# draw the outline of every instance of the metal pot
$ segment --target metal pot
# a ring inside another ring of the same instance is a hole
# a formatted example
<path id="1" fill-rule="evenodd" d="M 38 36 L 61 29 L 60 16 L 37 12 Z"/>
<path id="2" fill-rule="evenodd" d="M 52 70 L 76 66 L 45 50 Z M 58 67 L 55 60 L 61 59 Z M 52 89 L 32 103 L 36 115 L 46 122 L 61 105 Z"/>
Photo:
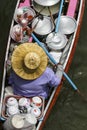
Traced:
<path id="1" fill-rule="evenodd" d="M 76 27 L 77 24 L 75 19 L 69 16 L 62 16 L 60 17 L 59 30 L 57 30 L 63 34 L 68 34 L 66 35 L 71 34 L 75 31 Z M 55 22 L 55 24 L 57 20 L 56 18 Z"/>
<path id="2" fill-rule="evenodd" d="M 48 34 L 53 31 L 54 27 L 53 23 L 50 17 L 44 16 L 40 16 L 42 17 L 36 17 L 33 21 L 31 26 L 32 26 L 33 29 L 36 24 L 37 24 L 37 25 L 34 30 L 35 33 L 40 36 L 44 36 Z"/>
<path id="3" fill-rule="evenodd" d="M 40 12 L 40 14 L 42 14 L 42 15 L 50 16 L 50 13 L 48 9 L 48 7 L 45 7 L 43 8 L 43 6 L 42 5 L 38 5 L 36 2 L 33 2 L 33 8 L 34 8 L 34 10 L 38 13 Z M 50 6 L 49 8 L 50 8 L 50 10 L 52 15 L 56 15 L 57 14 L 60 6 L 60 2 L 54 5 Z M 42 11 L 41 10 L 42 10 Z M 41 11 L 41 12 L 40 11 Z"/>
<path id="4" fill-rule="evenodd" d="M 6 130 L 35 130 L 35 124 L 37 123 L 37 119 L 33 116 L 35 115 L 27 114 L 16 114 L 11 116 L 5 121 L 5 123 L 3 125 L 3 129 Z"/>
<path id="5" fill-rule="evenodd" d="M 56 50 L 54 51 L 59 50 L 60 50 L 64 48 L 66 45 L 68 40 L 66 36 L 60 33 L 57 33 L 54 32 L 50 33 L 47 37 L 46 41 L 47 45 L 51 50 Z"/>
<path id="6" fill-rule="evenodd" d="M 36 14 L 34 10 L 35 9 L 33 9 L 30 7 L 23 6 L 25 7 L 21 7 L 16 10 L 14 15 L 14 19 L 17 23 L 21 23 L 19 22 L 23 19 L 26 19 L 28 21 L 27 24 L 27 26 Z"/>
<path id="7" fill-rule="evenodd" d="M 44 6 L 51 6 L 56 4 L 61 0 L 33 0 L 38 4 Z"/>

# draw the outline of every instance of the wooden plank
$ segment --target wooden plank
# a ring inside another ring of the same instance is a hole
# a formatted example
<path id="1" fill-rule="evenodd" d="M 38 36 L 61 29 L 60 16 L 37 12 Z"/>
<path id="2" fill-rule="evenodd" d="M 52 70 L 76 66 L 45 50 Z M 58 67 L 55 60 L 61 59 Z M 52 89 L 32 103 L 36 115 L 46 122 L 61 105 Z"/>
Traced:
<path id="1" fill-rule="evenodd" d="M 30 0 L 25 0 L 22 4 L 22 1 L 19 5 L 19 7 L 29 6 L 28 5 L 30 6 Z"/>
<path id="2" fill-rule="evenodd" d="M 20 3 L 19 6 L 19 7 L 30 6 L 30 0 L 25 0 L 25 1 Z M 29 40 L 29 42 L 32 42 L 32 37 L 30 37 Z"/>
<path id="3" fill-rule="evenodd" d="M 78 0 L 70 0 L 67 12 L 68 17 L 69 16 L 74 17 L 77 4 Z"/>

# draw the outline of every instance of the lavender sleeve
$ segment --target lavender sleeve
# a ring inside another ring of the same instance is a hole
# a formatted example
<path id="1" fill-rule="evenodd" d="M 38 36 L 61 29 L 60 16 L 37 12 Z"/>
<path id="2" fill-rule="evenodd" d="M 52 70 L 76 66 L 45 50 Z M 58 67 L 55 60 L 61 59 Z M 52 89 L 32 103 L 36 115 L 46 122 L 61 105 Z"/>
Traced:
<path id="1" fill-rule="evenodd" d="M 47 76 L 48 78 L 50 88 L 51 87 L 56 87 L 60 84 L 61 80 L 54 72 L 52 69 L 48 68 Z"/>
<path id="2" fill-rule="evenodd" d="M 13 71 L 10 75 L 9 80 L 9 84 L 13 84 L 14 83 L 13 76 Z"/>

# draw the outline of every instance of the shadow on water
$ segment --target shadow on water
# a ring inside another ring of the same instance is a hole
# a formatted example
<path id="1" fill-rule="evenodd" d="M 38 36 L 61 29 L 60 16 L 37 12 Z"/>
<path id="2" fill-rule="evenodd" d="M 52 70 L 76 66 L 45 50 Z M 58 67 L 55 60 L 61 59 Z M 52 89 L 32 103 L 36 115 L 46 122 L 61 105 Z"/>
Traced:
<path id="1" fill-rule="evenodd" d="M 74 92 L 70 85 L 67 81 L 65 81 L 61 92 L 59 97 L 47 121 L 43 130 L 87 130 L 87 102 L 85 102 L 81 96 Z M 80 90 L 85 96 L 86 100 L 87 98 L 87 89 L 86 85 L 87 81 L 87 43 L 86 44 L 87 38 L 86 34 L 87 32 L 87 20 L 86 22 L 87 16 L 87 0 L 86 2 L 85 9 L 82 26 L 81 29 L 80 37 L 78 43 L 74 57 L 68 74 L 71 78 L 76 84 Z M 11 22 L 16 3 L 16 0 L 1 0 L 0 9 L 0 85 L 1 87 L 1 82 L 3 70 L 1 69 L 3 65 L 5 52 L 8 36 Z M 1 126 L 0 125 L 0 130 L 1 130 Z"/>

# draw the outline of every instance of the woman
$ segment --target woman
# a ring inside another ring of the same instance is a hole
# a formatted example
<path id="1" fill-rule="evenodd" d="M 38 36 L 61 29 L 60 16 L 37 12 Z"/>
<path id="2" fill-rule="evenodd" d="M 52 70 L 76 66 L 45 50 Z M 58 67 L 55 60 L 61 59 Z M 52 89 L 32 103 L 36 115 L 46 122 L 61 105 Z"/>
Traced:
<path id="1" fill-rule="evenodd" d="M 51 68 L 47 67 L 48 61 L 47 56 L 43 49 L 36 44 L 34 43 L 24 43 L 20 45 L 19 45 L 14 51 L 12 55 L 11 64 L 12 62 L 12 68 L 13 70 L 10 76 L 9 81 L 9 82 L 13 88 L 13 90 L 14 94 L 28 97 L 37 96 L 41 96 L 45 98 L 47 98 L 49 94 L 50 90 L 50 88 L 54 87 L 58 87 L 59 83 L 60 84 L 63 72 L 63 69 L 61 65 L 58 65 L 58 66 L 57 70 L 56 75 Z"/>

